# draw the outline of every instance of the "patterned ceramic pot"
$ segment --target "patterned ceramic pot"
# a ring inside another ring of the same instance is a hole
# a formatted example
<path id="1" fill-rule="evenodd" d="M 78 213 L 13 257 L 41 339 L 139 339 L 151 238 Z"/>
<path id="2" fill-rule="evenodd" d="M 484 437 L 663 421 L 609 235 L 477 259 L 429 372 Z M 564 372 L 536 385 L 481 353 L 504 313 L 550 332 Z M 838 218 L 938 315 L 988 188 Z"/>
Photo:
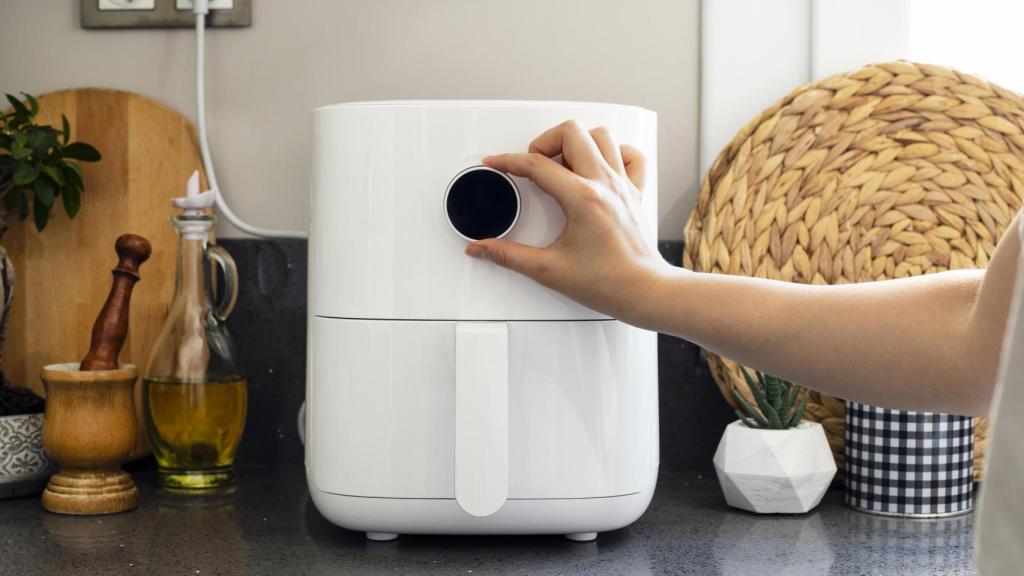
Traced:
<path id="1" fill-rule="evenodd" d="M 973 508 L 973 418 L 937 413 L 899 411 L 847 402 L 845 441 L 845 470 L 844 475 L 847 504 L 855 509 L 875 514 L 921 518 L 950 516 L 970 512 Z"/>
<path id="2" fill-rule="evenodd" d="M 40 493 L 54 470 L 54 464 L 48 457 L 43 447 L 42 436 L 43 413 L 30 414 L 0 417 L 0 499 Z"/>

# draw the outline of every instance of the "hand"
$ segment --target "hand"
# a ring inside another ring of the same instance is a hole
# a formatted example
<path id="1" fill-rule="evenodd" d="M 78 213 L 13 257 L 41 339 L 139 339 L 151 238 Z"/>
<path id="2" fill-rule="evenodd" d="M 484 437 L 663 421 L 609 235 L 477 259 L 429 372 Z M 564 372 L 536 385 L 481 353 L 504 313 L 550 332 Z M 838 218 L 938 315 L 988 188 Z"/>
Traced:
<path id="1" fill-rule="evenodd" d="M 587 132 L 577 122 L 570 120 L 545 132 L 532 142 L 527 153 L 503 154 L 484 158 L 484 164 L 492 168 L 530 179 L 559 203 L 566 217 L 566 223 L 560 235 L 547 247 L 537 248 L 502 239 L 487 239 L 468 244 L 466 255 L 486 259 L 527 276 L 593 309 L 626 321 L 635 317 L 646 292 L 656 284 L 663 270 L 668 266 L 645 237 L 638 203 L 645 183 L 645 157 L 631 146 L 619 146 L 613 134 L 602 126 Z M 561 154 L 565 166 L 551 159 Z"/>

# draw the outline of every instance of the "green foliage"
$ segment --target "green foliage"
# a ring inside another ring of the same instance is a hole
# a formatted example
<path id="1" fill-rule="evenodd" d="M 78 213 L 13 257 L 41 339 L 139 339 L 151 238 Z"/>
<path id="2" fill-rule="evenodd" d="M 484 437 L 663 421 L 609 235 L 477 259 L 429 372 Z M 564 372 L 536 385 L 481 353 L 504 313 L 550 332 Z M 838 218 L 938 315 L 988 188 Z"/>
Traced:
<path id="1" fill-rule="evenodd" d="M 35 119 L 39 111 L 38 101 L 32 95 L 24 94 L 24 102 L 11 94 L 5 95 L 12 111 L 5 113 L 0 111 L 0 204 L 7 214 L 17 214 L 23 221 L 31 211 L 37 230 L 42 231 L 46 226 L 56 199 L 60 198 L 68 218 L 74 218 L 80 209 L 83 187 L 82 170 L 77 162 L 95 162 L 101 159 L 100 153 L 92 146 L 83 142 L 70 142 L 70 124 L 62 114 L 62 125 L 60 131 L 51 126 L 35 124 Z"/>
<path id="2" fill-rule="evenodd" d="M 802 420 L 805 412 L 808 394 L 806 390 L 787 381 L 759 372 L 755 372 L 756 379 L 752 377 L 742 365 L 740 369 L 756 403 L 756 409 L 734 387 L 733 392 L 742 410 L 735 411 L 743 423 L 751 428 L 772 429 L 787 429 L 796 427 Z"/>

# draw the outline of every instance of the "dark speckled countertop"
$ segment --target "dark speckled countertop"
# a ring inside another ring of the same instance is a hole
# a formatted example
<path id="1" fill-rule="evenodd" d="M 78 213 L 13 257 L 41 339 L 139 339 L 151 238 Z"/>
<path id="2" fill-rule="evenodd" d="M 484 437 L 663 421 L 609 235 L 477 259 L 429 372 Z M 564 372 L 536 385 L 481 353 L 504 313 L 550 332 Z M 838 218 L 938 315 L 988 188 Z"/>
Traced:
<path id="1" fill-rule="evenodd" d="M 368 543 L 362 534 L 335 527 L 320 516 L 309 499 L 302 467 L 243 468 L 235 493 L 209 497 L 192 497 L 158 492 L 152 471 L 134 472 L 143 495 L 142 506 L 133 512 L 100 517 L 64 517 L 42 511 L 37 497 L 0 501 L 0 575 L 70 574 L 225 575 L 244 574 L 410 574 L 634 575 L 663 574 L 790 576 L 841 574 L 917 575 L 972 574 L 972 516 L 933 521 L 912 521 L 867 515 L 843 508 L 839 491 L 832 491 L 818 510 L 803 516 L 761 517 L 727 508 L 713 475 L 690 472 L 662 472 L 652 506 L 638 522 L 622 530 L 601 534 L 595 543 L 572 543 L 559 536 L 517 537 L 404 536 L 391 543 Z"/>

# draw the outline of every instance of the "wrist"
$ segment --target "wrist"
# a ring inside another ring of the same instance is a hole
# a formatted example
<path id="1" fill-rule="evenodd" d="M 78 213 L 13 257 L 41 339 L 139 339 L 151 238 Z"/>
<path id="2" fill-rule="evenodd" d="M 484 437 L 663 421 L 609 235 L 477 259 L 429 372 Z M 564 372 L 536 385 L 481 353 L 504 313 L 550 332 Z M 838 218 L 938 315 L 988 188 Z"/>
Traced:
<path id="1" fill-rule="evenodd" d="M 642 328 L 654 331 L 662 331 L 666 314 L 673 306 L 671 300 L 673 291 L 672 287 L 684 276 L 693 272 L 679 268 L 659 259 L 657 263 L 645 267 L 638 272 L 637 288 L 629 308 L 621 319 L 626 322 Z"/>

